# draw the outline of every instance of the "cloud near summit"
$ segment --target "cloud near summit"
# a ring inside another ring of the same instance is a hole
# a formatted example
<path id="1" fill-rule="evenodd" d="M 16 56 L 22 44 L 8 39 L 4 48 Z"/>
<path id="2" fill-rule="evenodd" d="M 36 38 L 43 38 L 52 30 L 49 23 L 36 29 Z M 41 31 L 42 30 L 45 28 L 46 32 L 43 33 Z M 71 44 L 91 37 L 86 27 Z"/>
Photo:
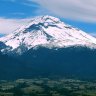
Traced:
<path id="1" fill-rule="evenodd" d="M 30 18 L 26 19 L 28 18 L 24 19 L 10 19 L 4 18 L 0 18 L 0 34 L 8 34 L 13 32 L 11 31 L 13 31 L 27 23 L 29 20 L 30 22 Z"/>
<path id="2" fill-rule="evenodd" d="M 86 22 L 91 24 L 93 24 L 91 23 L 96 24 L 96 0 L 2 0 L 0 1 L 14 2 L 15 7 L 13 8 L 13 6 L 11 6 L 13 9 L 18 5 L 15 5 L 16 4 L 21 4 L 20 7 L 20 9 L 26 8 L 27 5 L 28 10 L 30 10 L 33 12 L 26 12 L 23 10 L 19 11 L 20 10 L 16 7 L 18 9 L 16 9 L 17 11 L 12 11 L 14 12 L 10 14 L 16 16 L 22 16 L 20 17 L 21 19 L 16 19 L 10 18 L 7 17 L 7 13 L 6 12 L 6 16 L 2 16 L 2 15 L 1 13 L 0 20 L 0 33 L 2 34 L 6 34 L 10 33 L 16 29 L 21 26 L 30 19 L 30 15 L 31 14 L 34 15 L 35 14 L 37 16 L 41 14 L 50 14 L 48 15 L 52 14 L 54 16 L 68 19 L 70 22 L 70 20 L 75 21 L 75 20 L 84 22 L 86 23 Z M 94 28 L 93 25 L 91 29 L 94 29 L 95 31 L 95 26 Z M 25 18 L 24 16 L 25 19 L 22 19 L 23 17 L 24 14 Z M 5 4 L 6 2 L 1 3 L 3 4 L 3 3 Z M 88 28 L 87 26 L 86 30 Z M 5 17 L 7 18 L 2 18 Z M 22 4 L 22 8 L 21 7 Z M 30 13 L 29 15 L 28 13 L 29 13 Z M 86 25 L 85 26 L 86 28 Z"/>
<path id="3" fill-rule="evenodd" d="M 69 19 L 81 21 L 86 22 L 96 22 L 96 0 L 29 0 L 27 1 L 32 1 L 33 3 L 33 1 L 39 4 L 50 11 L 59 16 L 62 17 Z"/>

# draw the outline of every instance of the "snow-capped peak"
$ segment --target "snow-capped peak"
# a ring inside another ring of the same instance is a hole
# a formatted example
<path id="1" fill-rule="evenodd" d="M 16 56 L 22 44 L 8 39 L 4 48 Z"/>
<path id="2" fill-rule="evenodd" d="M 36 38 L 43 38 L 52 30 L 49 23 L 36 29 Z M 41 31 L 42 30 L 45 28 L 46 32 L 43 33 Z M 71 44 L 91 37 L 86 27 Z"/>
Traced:
<path id="1" fill-rule="evenodd" d="M 22 46 L 26 48 L 28 49 L 26 50 L 33 48 L 37 46 L 43 46 L 49 48 L 55 48 L 53 47 L 60 48 L 72 46 L 85 46 L 91 48 L 96 48 L 96 38 L 93 37 L 82 31 L 72 27 L 71 26 L 66 24 L 62 22 L 57 18 L 50 16 L 40 16 L 35 18 L 34 18 L 29 22 L 28 23 L 28 24 L 19 28 L 19 29 L 12 33 L 4 37 L 0 38 L 0 42 L 1 41 L 6 44 L 6 45 L 11 47 L 10 51 L 17 50 L 18 48 L 18 52 L 21 52 L 22 54 L 22 49 L 21 45 Z"/>
<path id="2" fill-rule="evenodd" d="M 40 16 L 36 17 L 31 20 L 30 19 L 30 23 L 29 21 L 28 24 L 24 26 L 21 27 L 17 30 L 16 31 L 18 34 L 18 31 L 25 31 L 25 29 L 27 29 L 28 27 L 28 29 L 33 25 L 42 25 L 46 27 L 50 24 L 53 23 L 53 24 L 58 23 L 62 23 L 60 20 L 60 19 L 50 16 L 46 15 L 47 16 Z"/>

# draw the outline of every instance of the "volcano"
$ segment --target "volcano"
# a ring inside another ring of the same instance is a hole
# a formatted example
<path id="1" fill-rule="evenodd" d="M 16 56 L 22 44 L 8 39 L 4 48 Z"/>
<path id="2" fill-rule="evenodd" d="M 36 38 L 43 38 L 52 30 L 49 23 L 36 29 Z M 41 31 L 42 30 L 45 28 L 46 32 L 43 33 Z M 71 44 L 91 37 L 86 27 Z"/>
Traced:
<path id="1" fill-rule="evenodd" d="M 81 30 L 73 27 L 67 24 L 66 24 L 59 19 L 51 16 L 41 16 L 34 18 L 29 22 L 12 33 L 6 36 L 0 38 L 0 57 L 4 59 L 0 59 L 0 68 L 3 70 L 0 70 L 0 79 L 21 78 L 28 78 L 40 76 L 47 77 L 47 76 L 51 76 L 53 77 L 58 76 L 82 78 L 96 78 L 96 38 Z"/>

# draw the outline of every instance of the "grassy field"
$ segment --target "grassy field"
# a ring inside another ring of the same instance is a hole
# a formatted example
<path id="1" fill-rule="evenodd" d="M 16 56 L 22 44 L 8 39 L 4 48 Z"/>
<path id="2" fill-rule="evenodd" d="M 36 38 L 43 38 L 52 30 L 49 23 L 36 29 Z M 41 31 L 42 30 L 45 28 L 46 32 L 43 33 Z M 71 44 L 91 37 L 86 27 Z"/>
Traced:
<path id="1" fill-rule="evenodd" d="M 41 78 L 35 79 L 35 78 L 33 79 L 20 79 L 12 81 L 1 80 L 0 83 L 0 96 L 96 96 L 96 83 L 95 79 L 94 81 L 85 81 L 73 79 L 67 79 L 63 78 L 57 79 Z"/>

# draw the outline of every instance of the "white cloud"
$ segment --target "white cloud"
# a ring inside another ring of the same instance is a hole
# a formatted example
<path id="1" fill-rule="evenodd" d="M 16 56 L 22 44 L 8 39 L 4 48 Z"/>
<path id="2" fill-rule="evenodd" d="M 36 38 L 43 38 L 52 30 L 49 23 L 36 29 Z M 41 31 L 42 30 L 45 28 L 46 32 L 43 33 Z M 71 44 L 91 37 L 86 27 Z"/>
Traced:
<path id="1" fill-rule="evenodd" d="M 8 34 L 15 30 L 21 26 L 25 24 L 27 23 L 25 22 L 27 22 L 31 19 L 12 19 L 0 18 L 0 33 L 3 34 Z"/>
<path id="2" fill-rule="evenodd" d="M 45 8 L 46 8 L 50 11 L 59 16 L 69 19 L 82 21 L 86 22 L 84 21 L 89 22 L 96 22 L 96 0 L 28 0 L 30 1 L 34 2 L 33 1 L 39 4 Z"/>

